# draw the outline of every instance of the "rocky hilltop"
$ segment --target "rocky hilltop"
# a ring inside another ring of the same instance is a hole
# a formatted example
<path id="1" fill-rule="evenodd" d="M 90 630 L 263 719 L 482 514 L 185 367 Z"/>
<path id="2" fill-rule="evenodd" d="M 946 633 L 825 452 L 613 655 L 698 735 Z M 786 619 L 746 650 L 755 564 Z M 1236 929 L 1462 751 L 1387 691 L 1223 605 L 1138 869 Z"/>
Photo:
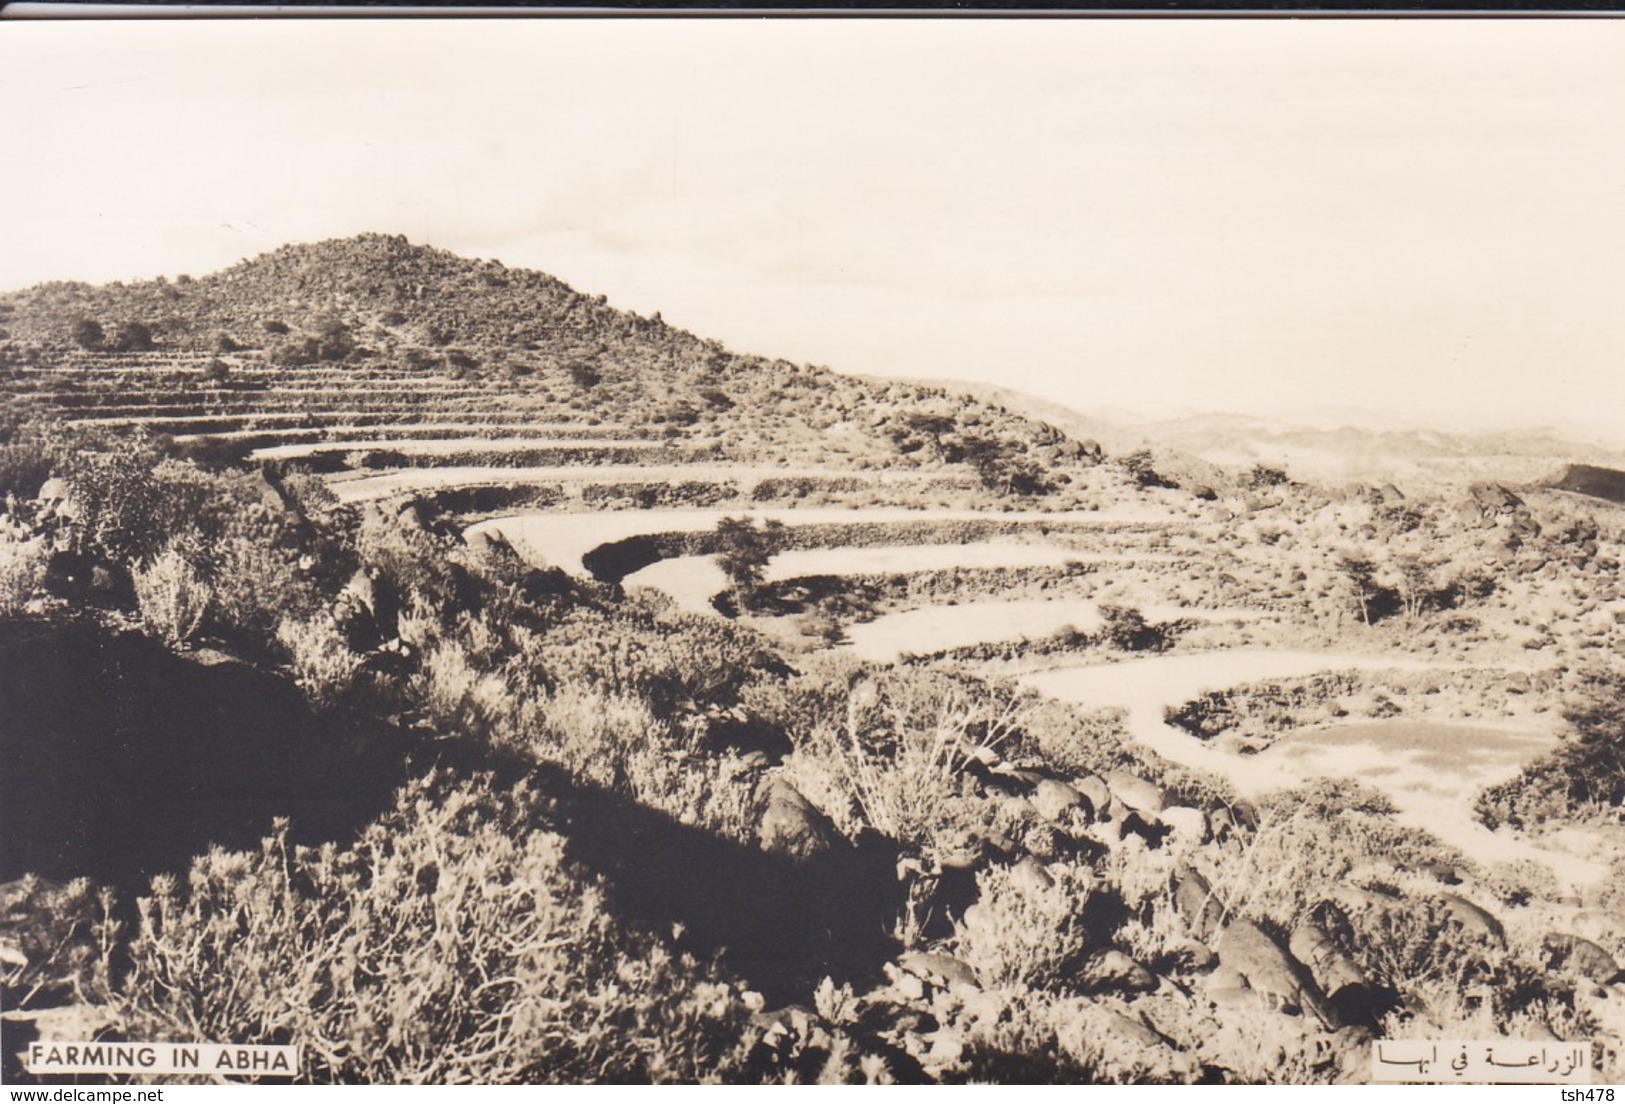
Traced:
<path id="1" fill-rule="evenodd" d="M 492 409 L 519 404 L 532 422 L 610 423 L 636 434 L 703 444 L 724 459 L 914 469 L 962 463 L 986 474 L 988 481 L 1037 492 L 1039 482 L 1024 460 L 1053 466 L 1093 460 L 1099 450 L 1000 406 L 901 383 L 872 384 L 819 368 L 739 354 L 651 317 L 618 310 L 543 273 L 465 258 L 395 236 L 368 234 L 346 239 L 287 246 L 211 275 L 101 286 L 58 282 L 0 296 L 0 360 L 11 366 L 185 365 L 220 392 L 276 384 L 276 375 L 326 367 L 364 381 L 386 373 L 405 382 L 450 379 L 472 394 L 481 389 L 501 392 Z M 51 411 L 60 390 L 82 390 L 69 378 L 9 398 L 16 408 Z"/>

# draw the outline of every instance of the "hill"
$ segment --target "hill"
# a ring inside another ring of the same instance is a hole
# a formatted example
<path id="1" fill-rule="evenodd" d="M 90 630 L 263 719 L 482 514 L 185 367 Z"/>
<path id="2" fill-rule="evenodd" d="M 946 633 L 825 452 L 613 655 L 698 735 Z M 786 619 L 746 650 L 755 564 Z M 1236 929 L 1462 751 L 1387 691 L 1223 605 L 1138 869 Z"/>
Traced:
<path id="1" fill-rule="evenodd" d="M 212 275 L 102 286 L 57 282 L 0 297 L 0 366 L 6 370 L 8 405 L 37 414 L 149 420 L 149 428 L 175 434 L 242 431 L 248 415 L 321 414 L 323 407 L 365 415 L 379 414 L 379 390 L 454 414 L 485 415 L 484 429 L 511 422 L 623 426 L 634 434 L 709 450 L 716 458 L 912 469 L 967 464 L 1008 485 L 1011 466 L 1029 459 L 1052 465 L 1091 458 L 1053 428 L 996 407 L 949 397 L 941 390 L 896 383 L 870 384 L 823 369 L 731 353 L 721 345 L 576 291 L 550 276 L 408 243 L 402 236 L 369 235 L 285 247 Z M 327 389 L 284 401 L 278 396 L 319 376 Z M 410 424 L 398 400 L 379 421 Z"/>

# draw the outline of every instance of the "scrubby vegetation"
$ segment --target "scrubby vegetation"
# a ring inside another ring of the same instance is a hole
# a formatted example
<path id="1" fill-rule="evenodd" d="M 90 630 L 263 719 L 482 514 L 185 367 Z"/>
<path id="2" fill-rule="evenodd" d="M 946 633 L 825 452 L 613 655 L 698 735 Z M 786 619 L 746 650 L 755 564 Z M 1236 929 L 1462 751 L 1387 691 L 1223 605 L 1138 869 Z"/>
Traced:
<path id="1" fill-rule="evenodd" d="M 1563 713 L 1570 729 L 1557 749 L 1528 766 L 1517 778 L 1486 791 L 1477 805 L 1482 818 L 1491 828 L 1505 823 L 1522 829 L 1584 821 L 1619 824 L 1625 808 L 1625 678 L 1618 672 L 1597 668 L 1586 673 L 1574 700 Z"/>
<path id="2" fill-rule="evenodd" d="M 1621 517 L 1550 493 L 1483 485 L 1438 498 L 1313 487 L 1265 465 L 1222 479 L 1146 451 L 1113 460 L 1047 426 L 950 393 L 750 358 L 573 292 L 548 277 L 372 237 L 280 251 L 214 277 L 100 289 L 56 283 L 9 297 L 2 374 L 19 416 L 0 430 L 0 724 L 5 756 L 0 941 L 8 1081 L 20 1031 L 69 1022 L 85 1036 L 300 1043 L 309 1082 L 1323 1082 L 1363 1080 L 1375 1037 L 1594 1039 L 1601 1075 L 1618 1078 L 1625 1037 L 1620 631 Z M 1518 857 L 1503 862 L 1441 841 L 1394 796 L 1392 762 L 1356 778 L 1284 773 L 1268 788 L 1216 767 L 1267 760 L 1336 722 L 1440 719 L 1512 726 L 1544 749 L 1462 805 Z M 896 612 L 1010 600 L 1089 602 L 1095 621 L 1016 641 L 999 635 L 881 663 L 858 658 L 846 633 Z M 1142 673 L 1265 645 L 1365 659 L 1154 694 Z M 626 582 L 639 569 L 680 557 L 720 578 L 692 600 Z M 1020 565 L 908 564 L 909 553 L 995 543 L 1055 555 Z M 888 553 L 852 574 L 772 574 L 789 552 Z M 1034 680 L 1105 671 L 1122 691 L 1069 705 Z M 520 508 L 566 519 L 534 548 L 495 524 Z M 425 492 L 368 491 L 365 481 L 436 469 L 447 478 Z M 48 800 L 90 786 L 99 819 L 82 825 Z M 628 509 L 665 520 L 570 541 Z"/>

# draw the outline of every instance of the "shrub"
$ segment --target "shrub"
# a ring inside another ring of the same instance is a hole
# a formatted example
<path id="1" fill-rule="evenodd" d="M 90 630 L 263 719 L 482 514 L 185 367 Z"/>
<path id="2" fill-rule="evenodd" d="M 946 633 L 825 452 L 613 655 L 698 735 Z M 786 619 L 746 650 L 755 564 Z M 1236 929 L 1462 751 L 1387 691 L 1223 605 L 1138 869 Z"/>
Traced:
<path id="1" fill-rule="evenodd" d="M 1040 887 L 1029 880 L 1018 880 L 1009 867 L 990 866 L 977 873 L 978 900 L 957 923 L 954 939 L 957 954 L 975 967 L 984 984 L 1044 988 L 1057 986 L 1081 960 L 1087 949 L 1083 910 L 1091 893 L 1087 875 L 1068 867 L 1052 868 L 1052 884 Z"/>
<path id="2" fill-rule="evenodd" d="M 1155 488 L 1177 488 L 1177 483 L 1167 478 L 1155 469 L 1153 456 L 1150 450 L 1141 449 L 1124 456 L 1121 462 L 1124 469 L 1139 487 L 1150 489 Z"/>
<path id="3" fill-rule="evenodd" d="M 824 746 L 837 777 L 858 809 L 863 822 L 893 840 L 916 847 L 929 847 L 941 832 L 961 819 L 963 801 L 955 772 L 957 749 L 944 739 L 916 731 L 905 735 L 890 754 L 876 752 L 856 739 L 831 738 Z M 819 745 L 810 743 L 805 750 L 815 753 Z"/>
<path id="4" fill-rule="evenodd" d="M 1504 824 L 1527 829 L 1545 822 L 1581 819 L 1616 821 L 1625 803 L 1625 675 L 1595 671 L 1584 674 L 1581 694 L 1563 712 L 1572 730 L 1564 743 L 1524 768 L 1515 778 L 1485 791 L 1474 806 L 1479 819 L 1491 828 Z"/>
<path id="5" fill-rule="evenodd" d="M 1100 632 L 1101 638 L 1112 646 L 1127 651 L 1166 651 L 1173 642 L 1167 626 L 1150 623 L 1137 608 L 1103 603 L 1098 610 L 1104 624 Z"/>
<path id="6" fill-rule="evenodd" d="M 13 495 L 22 500 L 30 500 L 36 497 L 40 489 L 51 474 L 54 462 L 51 448 L 42 442 L 32 441 L 0 445 L 0 501 Z"/>
<path id="7" fill-rule="evenodd" d="M 309 701 L 318 708 L 327 708 L 337 703 L 350 688 L 366 658 L 350 648 L 343 634 L 331 617 L 324 614 L 303 620 L 283 619 L 276 628 L 276 638 L 289 655 L 295 679 Z"/>
<path id="8" fill-rule="evenodd" d="M 708 831 L 747 844 L 754 844 L 757 828 L 752 785 L 745 775 L 748 769 L 742 759 L 731 751 L 715 758 L 669 738 L 635 742 L 627 750 L 625 760 L 627 791 L 639 804 L 662 811 L 681 824 L 702 827 Z"/>
<path id="9" fill-rule="evenodd" d="M 853 820 L 912 847 L 929 850 L 953 830 L 979 823 L 983 813 L 979 803 L 963 795 L 961 771 L 978 749 L 1014 754 L 1033 704 L 1028 696 L 977 682 L 915 671 L 901 671 L 857 685 L 835 707 L 813 695 L 805 715 L 790 726 L 799 743 L 796 771 L 818 786 L 837 785 L 844 803 L 856 811 Z"/>
<path id="10" fill-rule="evenodd" d="M 1243 477 L 1244 484 L 1249 490 L 1260 491 L 1287 484 L 1291 481 L 1286 472 L 1282 469 L 1256 463 Z"/>
<path id="11" fill-rule="evenodd" d="M 578 361 L 568 365 L 567 370 L 575 386 L 584 391 L 590 390 L 598 385 L 602 380 L 601 374 L 596 367 L 586 362 Z"/>
<path id="12" fill-rule="evenodd" d="M 558 763 L 579 777 L 603 788 L 623 788 L 628 776 L 627 757 L 634 746 L 659 740 L 662 725 L 645 702 L 636 696 L 569 683 L 536 701 L 530 751 L 539 758 Z"/>
<path id="13" fill-rule="evenodd" d="M 457 642 L 442 642 L 435 645 L 426 655 L 411 687 L 414 698 L 420 702 L 426 714 L 440 730 L 449 733 L 462 732 L 488 740 L 511 711 L 513 690 L 500 675 L 481 672 L 470 660 L 468 652 Z"/>
<path id="14" fill-rule="evenodd" d="M 81 319 L 74 326 L 72 336 L 73 341 L 86 351 L 98 351 L 102 349 L 105 341 L 105 333 L 99 322 L 91 319 Z"/>
<path id="15" fill-rule="evenodd" d="M 725 983 L 652 938 L 630 931 L 607 912 L 602 891 L 566 864 L 562 837 L 535 827 L 537 798 L 523 786 L 504 796 L 483 778 L 455 785 L 431 779 L 405 787 L 394 810 L 366 830 L 352 848 L 295 849 L 282 822 L 256 853 L 212 852 L 194 862 L 184 894 L 171 876 L 156 878 L 128 947 L 129 969 L 110 994 L 128 1032 L 140 1038 L 226 1039 L 248 1043 L 300 1042 L 305 1056 L 301 1079 L 317 1082 L 478 1083 L 693 1081 L 725 1073 L 737 1059 L 745 1011 Z"/>
<path id="16" fill-rule="evenodd" d="M 314 579 L 299 569 L 301 550 L 288 526 L 256 504 L 229 520 L 226 531 L 211 545 L 212 580 L 215 596 L 214 617 L 220 624 L 241 632 L 270 633 L 283 617 L 305 617 L 317 611 L 321 595 Z"/>
<path id="17" fill-rule="evenodd" d="M 81 507 L 80 527 L 95 549 L 114 562 L 132 564 L 145 560 L 160 550 L 176 533 L 170 528 L 176 522 L 165 494 L 152 471 L 159 458 L 150 441 L 139 440 L 104 451 L 82 451 L 71 455 L 66 473 L 76 503 Z"/>
<path id="18" fill-rule="evenodd" d="M 1245 852 L 1208 872 L 1215 895 L 1229 914 L 1289 928 L 1331 887 L 1346 882 L 1358 872 L 1368 883 L 1375 874 L 1398 878 L 1400 872 L 1437 862 L 1463 863 L 1461 856 L 1426 833 L 1394 822 L 1392 804 L 1379 792 L 1349 781 L 1322 780 L 1267 796 L 1257 809 L 1257 828 L 1248 839 Z"/>
<path id="19" fill-rule="evenodd" d="M 195 568 L 175 546 L 169 546 L 146 564 L 133 570 L 132 577 L 138 607 L 147 626 L 173 647 L 184 646 L 199 631 L 212 599 L 211 589 L 199 577 Z"/>
<path id="20" fill-rule="evenodd" d="M 108 343 L 108 349 L 117 352 L 141 352 L 150 351 L 156 347 L 150 326 L 140 321 L 128 321 L 119 326 Z"/>
<path id="21" fill-rule="evenodd" d="M 21 614 L 44 580 L 46 568 L 47 554 L 44 545 L 37 541 L 22 541 L 0 540 L 0 617 L 12 617 Z"/>
<path id="22" fill-rule="evenodd" d="M 64 885 L 28 874 L 8 883 L 0 900 L 0 946 L 10 952 L 0 963 L 0 1000 L 8 1012 L 71 1004 L 99 982 L 99 955 L 94 936 L 98 917 L 111 903 L 106 890 L 99 891 L 86 879 L 77 879 Z"/>

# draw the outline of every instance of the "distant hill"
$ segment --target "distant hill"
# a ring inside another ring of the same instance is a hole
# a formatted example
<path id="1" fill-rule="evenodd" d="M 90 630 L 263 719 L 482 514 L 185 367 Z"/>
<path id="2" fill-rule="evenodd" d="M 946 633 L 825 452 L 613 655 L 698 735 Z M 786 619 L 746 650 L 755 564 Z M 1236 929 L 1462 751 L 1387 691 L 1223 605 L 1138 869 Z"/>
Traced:
<path id="1" fill-rule="evenodd" d="M 84 365 L 104 374 L 166 364 L 173 372 L 218 355 L 217 372 L 276 386 L 276 370 L 324 371 L 359 385 L 369 379 L 435 378 L 438 386 L 522 399 L 524 419 L 614 424 L 634 433 L 714 449 L 719 457 L 864 468 L 936 468 L 948 464 L 978 465 L 989 481 L 998 465 L 1088 463 L 1092 457 L 1055 428 L 997 407 L 906 382 L 868 382 L 826 370 L 729 352 L 719 343 L 608 305 L 604 297 L 582 294 L 551 276 L 409 243 L 404 237 L 368 234 L 346 239 L 287 246 L 211 275 L 100 286 L 55 282 L 0 296 L 0 365 L 14 382 L 7 402 L 50 411 L 58 394 L 76 389 L 74 373 L 40 371 Z M 147 400 L 175 405 L 171 395 L 149 395 Z M 34 372 L 26 388 L 17 382 L 24 369 Z"/>
<path id="2" fill-rule="evenodd" d="M 1050 422 L 1074 436 L 1093 439 L 1114 454 L 1149 447 L 1157 457 L 1159 469 L 1184 472 L 1184 479 L 1210 483 L 1258 464 L 1282 468 L 1295 479 L 1329 484 L 1396 482 L 1408 488 L 1478 482 L 1532 483 L 1565 466 L 1625 465 L 1625 454 L 1588 440 L 1551 429 L 1457 432 L 1412 428 L 1372 428 L 1350 425 L 1322 428 L 1255 416 L 1221 413 L 1161 420 L 1147 420 L 1087 411 L 1070 411 L 1048 400 L 1000 387 L 967 383 L 942 385 Z"/>

